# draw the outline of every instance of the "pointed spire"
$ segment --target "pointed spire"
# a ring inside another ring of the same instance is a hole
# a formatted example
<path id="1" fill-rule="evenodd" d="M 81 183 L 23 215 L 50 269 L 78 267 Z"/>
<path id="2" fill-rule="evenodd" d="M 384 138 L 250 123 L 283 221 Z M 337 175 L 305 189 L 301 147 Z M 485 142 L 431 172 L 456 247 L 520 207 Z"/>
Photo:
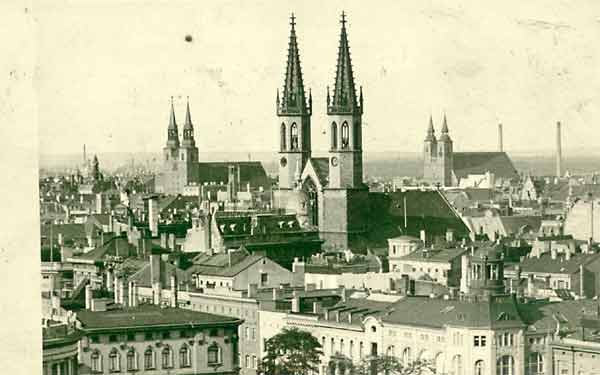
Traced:
<path id="1" fill-rule="evenodd" d="M 328 114 L 360 113 L 357 100 L 351 60 L 350 53 L 350 49 L 347 36 L 346 27 L 346 14 L 342 12 L 340 23 L 342 24 L 340 37 L 335 82 L 333 94 L 333 100 L 331 104 L 328 108 Z"/>
<path id="2" fill-rule="evenodd" d="M 176 129 L 177 127 L 175 116 L 173 101 L 173 96 L 171 96 L 171 108 L 169 124 L 169 129 Z"/>
<path id="3" fill-rule="evenodd" d="M 428 124 L 427 135 L 425 141 L 434 141 L 436 140 L 434 127 L 432 117 L 432 116 L 430 113 L 429 126 Z"/>
<path id="4" fill-rule="evenodd" d="M 288 49 L 288 54 L 285 78 L 281 102 L 281 106 L 278 106 L 278 114 L 307 114 L 308 110 L 307 106 L 300 62 L 299 51 L 295 29 L 296 21 L 293 12 L 290 18 L 291 28 Z"/>
<path id="5" fill-rule="evenodd" d="M 191 119 L 190 109 L 189 100 L 189 95 L 187 98 L 186 115 L 184 127 L 184 129 L 189 128 L 193 128 L 192 122 Z"/>
<path id="6" fill-rule="evenodd" d="M 194 134 L 193 123 L 192 125 L 190 110 L 189 100 L 189 96 L 187 97 L 186 114 L 185 123 L 183 129 L 183 141 L 182 143 L 183 147 L 195 147 Z"/>
<path id="7" fill-rule="evenodd" d="M 171 102 L 170 117 L 168 129 L 167 147 L 175 148 L 179 147 L 179 142 L 178 131 L 175 116 L 173 101 L 173 96 L 171 96 Z"/>
<path id="8" fill-rule="evenodd" d="M 442 134 L 440 138 L 440 141 L 444 141 L 448 142 L 452 140 L 451 139 L 449 136 L 449 131 L 447 123 L 446 115 L 444 112 L 443 118 L 443 122 L 442 131 L 441 129 Z"/>

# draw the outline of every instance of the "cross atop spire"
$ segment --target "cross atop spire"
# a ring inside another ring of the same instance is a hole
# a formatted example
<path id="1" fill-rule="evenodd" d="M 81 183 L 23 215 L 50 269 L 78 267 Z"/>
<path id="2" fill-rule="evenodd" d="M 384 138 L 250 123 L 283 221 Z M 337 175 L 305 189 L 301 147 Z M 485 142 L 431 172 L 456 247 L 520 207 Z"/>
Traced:
<path id="1" fill-rule="evenodd" d="M 346 14 L 342 12 L 340 23 L 342 24 L 340 38 L 338 53 L 335 82 L 333 94 L 333 100 L 328 105 L 328 114 L 337 114 L 362 113 L 362 107 L 359 106 L 357 98 L 350 54 L 350 49 L 347 36 L 346 27 Z"/>
<path id="2" fill-rule="evenodd" d="M 290 17 L 290 22 L 291 28 L 288 49 L 288 56 L 282 96 L 278 105 L 278 114 L 282 115 L 289 114 L 310 114 L 310 109 L 306 102 L 306 98 L 301 69 L 296 33 L 295 30 L 296 18 L 293 12 Z"/>

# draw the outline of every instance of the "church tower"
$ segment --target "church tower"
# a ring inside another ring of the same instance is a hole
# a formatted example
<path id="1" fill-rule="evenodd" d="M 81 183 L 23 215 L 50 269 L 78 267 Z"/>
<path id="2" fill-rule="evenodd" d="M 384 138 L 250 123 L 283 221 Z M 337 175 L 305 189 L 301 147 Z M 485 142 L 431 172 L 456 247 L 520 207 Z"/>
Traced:
<path id="1" fill-rule="evenodd" d="M 362 125 L 363 103 L 362 88 L 357 98 L 346 28 L 346 16 L 342 12 L 341 21 L 341 31 L 334 88 L 332 98 L 327 92 L 327 116 L 330 133 L 330 139 L 328 184 L 323 190 L 323 219 L 319 223 L 319 229 L 322 237 L 325 241 L 324 247 L 333 250 L 343 250 L 348 249 L 357 250 L 360 246 L 359 239 L 366 229 L 366 222 L 365 217 L 369 210 L 368 203 L 368 189 L 363 182 L 362 141 Z"/>
<path id="2" fill-rule="evenodd" d="M 333 99 L 327 91 L 327 112 L 330 129 L 330 147 L 329 188 L 356 188 L 363 185 L 362 142 L 362 125 L 361 121 L 363 110 L 363 104 L 362 87 L 360 91 L 360 98 L 357 98 L 350 54 L 350 49 L 347 37 L 345 13 L 342 13 L 341 25 L 342 24 L 338 54 Z"/>
<path id="3" fill-rule="evenodd" d="M 279 120 L 280 157 L 279 162 L 279 189 L 294 189 L 296 181 L 296 169 L 302 171 L 311 155 L 311 127 L 310 120 L 312 112 L 312 98 L 310 92 L 307 103 L 303 81 L 296 34 L 295 29 L 295 18 L 292 13 L 290 22 L 291 28 L 289 42 L 287 63 L 282 96 L 277 91 L 276 107 Z"/>
<path id="4" fill-rule="evenodd" d="M 166 145 L 163 149 L 163 166 L 161 172 L 157 178 L 156 187 L 158 193 L 173 194 L 180 194 L 189 182 L 194 180 L 195 166 L 198 161 L 198 150 L 195 144 L 193 128 L 188 101 L 187 107 L 186 118 L 183 130 L 183 138 L 181 144 L 180 142 L 173 103 L 173 98 L 171 98 L 171 107 L 170 116 L 167 134 L 167 141 Z"/>
<path id="5" fill-rule="evenodd" d="M 438 141 L 438 155 L 439 157 L 438 162 L 440 165 L 441 176 L 440 181 L 441 186 L 452 186 L 453 158 L 453 143 L 450 137 L 447 122 L 446 116 L 444 113 L 441 135 Z"/>
<path id="6" fill-rule="evenodd" d="M 440 138 L 436 140 L 432 117 L 430 117 L 427 133 L 424 143 L 424 173 L 423 180 L 433 186 L 452 186 L 453 182 L 452 176 L 453 168 L 453 143 L 450 137 L 446 117 L 444 113 L 442 128 Z"/>

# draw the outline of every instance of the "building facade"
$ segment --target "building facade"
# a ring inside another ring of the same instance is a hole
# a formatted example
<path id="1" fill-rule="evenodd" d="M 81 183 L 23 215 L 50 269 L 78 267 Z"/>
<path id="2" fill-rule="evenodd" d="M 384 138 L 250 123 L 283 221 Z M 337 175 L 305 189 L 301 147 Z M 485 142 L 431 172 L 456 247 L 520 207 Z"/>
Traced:
<path id="1" fill-rule="evenodd" d="M 187 374 L 238 374 L 238 342 L 237 333 L 241 320 L 234 318 L 170 307 L 166 308 L 148 305 L 105 311 L 92 311 L 86 310 L 78 312 L 78 319 L 81 323 L 81 330 L 84 336 L 81 341 L 81 374 L 102 374 L 135 372 L 141 374 L 164 374 L 168 373 Z"/>

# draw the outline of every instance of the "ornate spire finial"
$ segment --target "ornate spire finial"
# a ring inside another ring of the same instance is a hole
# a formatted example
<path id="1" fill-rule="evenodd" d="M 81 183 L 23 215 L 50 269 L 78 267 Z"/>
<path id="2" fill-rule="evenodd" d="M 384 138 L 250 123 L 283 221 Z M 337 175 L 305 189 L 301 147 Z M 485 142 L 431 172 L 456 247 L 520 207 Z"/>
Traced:
<path id="1" fill-rule="evenodd" d="M 332 101 L 328 109 L 328 115 L 342 114 L 360 113 L 359 101 L 357 97 L 350 54 L 350 49 L 345 25 L 347 21 L 345 12 L 343 12 L 341 18 L 342 29 L 341 28 L 335 79 Z"/>
<path id="2" fill-rule="evenodd" d="M 296 18 L 293 12 L 290 17 L 290 22 L 291 28 L 288 49 L 288 56 L 287 60 L 285 78 L 281 100 L 281 104 L 278 108 L 278 114 L 306 114 L 308 111 L 302 76 L 297 39 L 295 31 Z"/>
<path id="3" fill-rule="evenodd" d="M 185 123 L 184 128 L 192 127 L 191 117 L 190 110 L 189 100 L 189 96 L 187 96 L 186 115 Z"/>

